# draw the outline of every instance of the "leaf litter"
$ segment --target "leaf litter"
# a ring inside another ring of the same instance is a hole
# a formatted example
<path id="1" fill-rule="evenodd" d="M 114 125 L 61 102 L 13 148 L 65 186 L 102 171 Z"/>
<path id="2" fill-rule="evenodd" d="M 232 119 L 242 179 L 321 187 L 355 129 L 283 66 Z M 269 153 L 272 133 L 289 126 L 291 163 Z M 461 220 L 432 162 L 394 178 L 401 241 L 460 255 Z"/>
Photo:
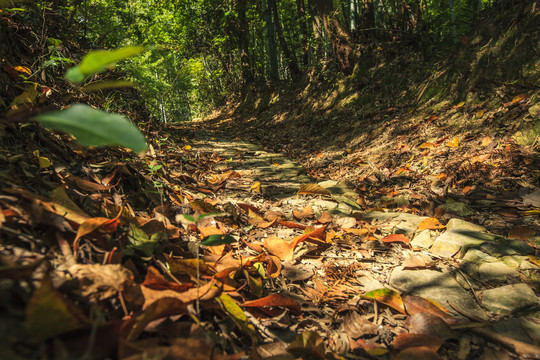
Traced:
<path id="1" fill-rule="evenodd" d="M 1 123 L 2 131 L 17 139 L 17 143 L 3 137 L 0 152 L 2 191 L 0 195 L 0 275 L 6 325 L 1 343 L 22 351 L 21 358 L 29 358 L 40 352 L 43 344 L 54 345 L 55 356 L 134 359 L 153 357 L 208 359 L 277 358 L 292 359 L 388 358 L 399 359 L 477 358 L 497 349 L 512 357 L 538 358 L 538 317 L 505 316 L 530 322 L 520 328 L 525 333 L 518 340 L 490 328 L 507 317 L 490 313 L 482 319 L 454 304 L 412 294 L 391 286 L 391 273 L 408 270 L 410 276 L 452 268 L 464 289 L 473 295 L 495 285 L 467 275 L 463 264 L 472 259 L 434 255 L 419 239 L 420 235 L 430 240 L 446 232 L 448 221 L 456 217 L 471 220 L 534 249 L 519 266 L 520 275 L 538 292 L 538 213 L 537 152 L 497 133 L 452 134 L 443 125 L 457 110 L 467 112 L 465 102 L 422 115 L 423 131 L 390 139 L 384 135 L 363 149 L 349 144 L 334 152 L 319 148 L 301 159 L 306 168 L 296 167 L 293 177 L 286 175 L 286 160 L 281 154 L 252 151 L 248 144 L 214 135 L 181 137 L 206 125 L 164 126 L 160 133 L 147 124 L 146 132 L 164 141 L 151 144 L 146 155 L 138 157 L 122 148 L 84 150 L 66 137 L 47 132 L 32 123 L 22 128 Z M 525 94 L 518 94 L 499 110 L 470 110 L 470 116 L 484 119 L 496 113 L 525 112 Z M 267 162 L 266 170 L 258 173 L 247 164 L 251 158 Z M 420 221 L 397 220 L 398 214 L 416 215 Z M 341 179 L 330 186 L 324 186 L 319 179 Z M 28 89 L 23 100 L 36 96 L 34 89 Z M 515 255 L 500 254 L 509 264 Z M 445 207 L 447 198 L 461 205 Z M 29 139 L 40 137 L 40 146 Z M 310 150 L 310 143 L 298 149 Z"/>

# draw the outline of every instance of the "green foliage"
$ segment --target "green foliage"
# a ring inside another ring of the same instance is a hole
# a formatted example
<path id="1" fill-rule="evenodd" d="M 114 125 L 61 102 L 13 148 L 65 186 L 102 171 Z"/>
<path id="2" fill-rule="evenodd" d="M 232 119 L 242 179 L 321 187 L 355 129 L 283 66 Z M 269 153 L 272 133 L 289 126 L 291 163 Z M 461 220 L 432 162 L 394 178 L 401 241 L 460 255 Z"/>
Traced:
<path id="1" fill-rule="evenodd" d="M 136 127 L 126 118 L 118 114 L 112 114 L 96 109 L 84 104 L 74 104 L 69 109 L 41 114 L 37 118 L 44 126 L 51 129 L 60 130 L 75 136 L 78 142 L 86 146 L 120 145 L 131 149 L 137 152 L 141 152 L 145 150 L 146 146 L 145 138 Z"/>
<path id="2" fill-rule="evenodd" d="M 119 61 L 138 54 L 145 50 L 143 46 L 132 46 L 130 47 L 125 47 L 110 51 L 103 51 L 105 50 L 91 52 L 86 55 L 78 66 L 69 69 L 65 75 L 66 79 L 74 83 L 79 83 L 88 77 L 100 72 L 104 71 L 114 65 Z"/>

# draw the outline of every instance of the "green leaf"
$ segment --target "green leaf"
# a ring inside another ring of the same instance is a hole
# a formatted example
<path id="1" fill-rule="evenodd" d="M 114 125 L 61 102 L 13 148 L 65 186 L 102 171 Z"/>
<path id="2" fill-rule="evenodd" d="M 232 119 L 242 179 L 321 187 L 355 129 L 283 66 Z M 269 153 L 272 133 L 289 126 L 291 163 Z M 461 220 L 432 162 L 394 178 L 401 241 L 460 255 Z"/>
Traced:
<path id="1" fill-rule="evenodd" d="M 209 246 L 215 246 L 233 243 L 233 242 L 237 242 L 235 238 L 229 235 L 211 235 L 206 237 L 202 240 L 200 244 L 202 245 Z"/>
<path id="2" fill-rule="evenodd" d="M 144 51 L 146 49 L 141 46 L 131 46 L 112 50 L 105 50 L 91 51 L 84 57 L 79 65 L 69 69 L 66 73 L 65 78 L 70 81 L 76 83 L 82 82 L 86 78 L 95 74 L 103 71 L 112 66 L 119 61 L 138 54 Z"/>
<path id="3" fill-rule="evenodd" d="M 76 137 L 78 142 L 86 146 L 94 146 L 117 145 L 132 149 L 136 152 L 141 152 L 145 150 L 146 146 L 145 138 L 135 125 L 134 125 L 126 118 L 118 114 L 110 114 L 83 104 L 74 104 L 68 109 L 60 111 L 41 114 L 37 118 L 47 128 L 64 131 Z"/>
<path id="4" fill-rule="evenodd" d="M 144 231 L 139 228 L 134 224 L 130 224 L 129 234 L 128 236 L 129 242 L 127 246 L 126 250 L 138 250 L 147 257 L 151 257 L 154 252 L 159 246 L 159 244 L 155 237 L 149 238 L 148 236 Z M 128 251 L 127 255 L 128 254 L 135 254 Z"/>

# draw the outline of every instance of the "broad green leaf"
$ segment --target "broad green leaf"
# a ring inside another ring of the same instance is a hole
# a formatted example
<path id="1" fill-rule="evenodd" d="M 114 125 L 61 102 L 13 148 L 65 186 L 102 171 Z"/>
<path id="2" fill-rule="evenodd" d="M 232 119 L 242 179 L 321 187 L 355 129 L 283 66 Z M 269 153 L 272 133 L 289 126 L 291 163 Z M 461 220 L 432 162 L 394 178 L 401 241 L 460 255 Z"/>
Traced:
<path id="1" fill-rule="evenodd" d="M 118 81 L 107 81 L 94 83 L 86 85 L 80 89 L 83 90 L 81 91 L 88 93 L 99 90 L 103 90 L 107 89 L 127 87 L 132 87 L 136 86 L 136 83 L 129 81 L 124 80 L 120 80 Z"/>
<path id="2" fill-rule="evenodd" d="M 69 69 L 66 73 L 65 78 L 70 81 L 78 84 L 88 77 L 105 70 L 119 61 L 138 54 L 145 50 L 145 48 L 141 46 L 130 46 L 113 50 L 101 50 L 89 52 L 81 61 L 80 65 Z"/>
<path id="3" fill-rule="evenodd" d="M 132 149 L 136 152 L 141 152 L 145 150 L 146 146 L 145 138 L 135 125 L 134 125 L 126 118 L 118 114 L 110 114 L 83 104 L 75 104 L 68 109 L 60 111 L 45 113 L 36 117 L 41 121 L 45 127 L 66 132 L 76 137 L 78 142 L 86 146 L 94 146 L 117 145 Z"/>
<path id="4" fill-rule="evenodd" d="M 247 317 L 242 309 L 229 295 L 222 293 L 220 296 L 215 298 L 216 300 L 231 317 L 236 324 L 246 333 L 251 337 L 255 336 L 256 331 L 253 325 L 247 321 Z"/>
<path id="5" fill-rule="evenodd" d="M 155 250 L 159 247 L 159 243 L 149 238 L 148 235 L 134 224 L 130 224 L 129 234 L 128 236 L 129 242 L 126 249 L 124 249 L 128 251 L 123 252 L 127 255 L 133 255 L 135 254 L 134 250 L 137 250 L 141 252 L 147 257 L 151 257 Z"/>
<path id="6" fill-rule="evenodd" d="M 206 237 L 202 240 L 200 244 L 202 245 L 209 246 L 217 246 L 231 243 L 236 242 L 235 238 L 229 235 L 211 235 Z"/>

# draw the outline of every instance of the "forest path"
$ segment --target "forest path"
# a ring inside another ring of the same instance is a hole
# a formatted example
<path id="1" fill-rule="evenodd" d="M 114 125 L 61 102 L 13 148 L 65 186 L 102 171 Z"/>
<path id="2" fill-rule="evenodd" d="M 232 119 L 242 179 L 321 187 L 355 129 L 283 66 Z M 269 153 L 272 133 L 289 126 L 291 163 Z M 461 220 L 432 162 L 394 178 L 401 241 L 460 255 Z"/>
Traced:
<path id="1" fill-rule="evenodd" d="M 480 226 L 453 216 L 443 226 L 437 219 L 418 215 L 412 211 L 398 212 L 379 209 L 363 209 L 358 201 L 360 195 L 351 183 L 311 178 L 301 165 L 279 153 L 265 151 L 250 143 L 200 132 L 186 140 L 194 157 L 208 160 L 210 179 L 219 185 L 211 200 L 218 208 L 231 201 L 234 205 L 249 204 L 257 214 L 248 211 L 244 236 L 249 239 L 252 247 L 263 246 L 266 251 L 281 260 L 283 282 L 280 289 L 273 289 L 296 299 L 305 307 L 304 318 L 319 321 L 323 318 L 336 332 L 322 332 L 321 336 L 336 346 L 341 336 L 349 339 L 349 346 L 359 334 L 347 327 L 351 314 L 336 320 L 332 318 L 337 308 L 348 303 L 357 306 L 368 296 L 409 315 L 407 319 L 389 311 L 380 313 L 370 305 L 363 315 L 379 317 L 387 334 L 397 335 L 405 328 L 411 333 L 429 333 L 442 340 L 460 339 L 460 343 L 469 342 L 469 354 L 482 353 L 489 358 L 493 351 L 488 347 L 471 343 L 471 334 L 452 330 L 472 321 L 482 322 L 480 334 L 514 350 L 518 355 L 526 357 L 539 351 L 534 345 L 540 338 L 540 312 L 537 292 L 540 281 L 540 265 L 534 248 L 523 241 L 499 236 Z M 460 346 L 446 345 L 448 354 L 464 351 Z M 444 309 L 444 313 L 432 306 L 432 300 Z M 369 345 L 355 344 L 369 352 Z M 382 339 L 380 333 L 371 340 Z M 290 290 L 299 285 L 303 290 Z M 289 251 L 290 244 L 298 245 Z"/>

